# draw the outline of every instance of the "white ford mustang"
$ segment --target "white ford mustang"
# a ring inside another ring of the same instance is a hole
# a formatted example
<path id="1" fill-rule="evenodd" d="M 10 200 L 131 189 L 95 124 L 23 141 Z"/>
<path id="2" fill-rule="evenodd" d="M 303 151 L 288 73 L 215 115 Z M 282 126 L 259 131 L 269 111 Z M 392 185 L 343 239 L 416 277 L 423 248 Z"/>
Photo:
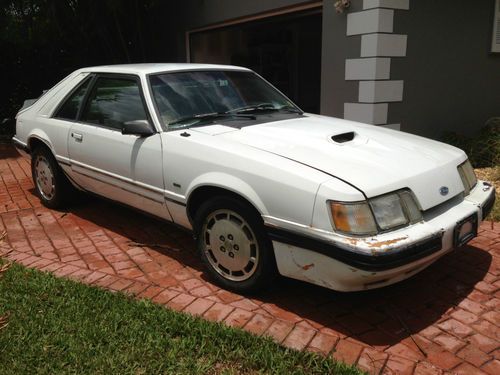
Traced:
<path id="1" fill-rule="evenodd" d="M 304 113 L 280 92 L 254 72 L 241 67 L 187 64 L 138 64 L 85 68 L 74 72 L 17 115 L 16 135 L 13 140 L 17 148 L 31 157 L 33 180 L 41 200 L 47 207 L 58 207 L 70 200 L 72 188 L 88 191 L 142 210 L 194 231 L 200 254 L 213 278 L 223 287 L 242 292 L 252 291 L 266 286 L 277 273 L 340 291 L 353 291 L 385 286 L 407 278 L 423 269 L 448 252 L 476 236 L 479 222 L 484 219 L 494 202 L 494 191 L 490 184 L 477 180 L 464 152 L 448 145 L 405 133 L 339 119 Z"/>

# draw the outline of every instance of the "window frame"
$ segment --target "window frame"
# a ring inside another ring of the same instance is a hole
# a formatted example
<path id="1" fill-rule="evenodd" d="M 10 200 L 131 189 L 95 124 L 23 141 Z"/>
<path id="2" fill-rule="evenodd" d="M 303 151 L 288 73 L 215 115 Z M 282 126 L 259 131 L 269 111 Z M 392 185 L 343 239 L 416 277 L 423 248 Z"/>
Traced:
<path id="1" fill-rule="evenodd" d="M 88 104 L 90 96 L 94 89 L 99 78 L 120 79 L 134 81 L 138 86 L 141 100 L 146 116 L 151 128 L 154 132 L 154 134 L 159 133 L 155 126 L 152 119 L 144 94 L 142 83 L 139 75 L 132 74 L 101 72 L 92 72 L 92 81 L 87 89 L 83 99 L 83 103 L 78 112 L 76 120 L 74 122 L 84 125 L 93 126 L 118 132 L 118 133 L 122 134 L 121 130 L 116 128 L 90 122 L 82 121 L 82 115 Z"/>

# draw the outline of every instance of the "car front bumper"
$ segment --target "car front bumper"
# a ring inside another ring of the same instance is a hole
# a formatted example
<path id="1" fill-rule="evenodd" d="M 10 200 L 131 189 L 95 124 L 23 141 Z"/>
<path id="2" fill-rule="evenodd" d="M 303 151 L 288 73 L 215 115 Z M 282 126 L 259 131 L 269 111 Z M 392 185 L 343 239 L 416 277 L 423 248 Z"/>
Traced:
<path id="1" fill-rule="evenodd" d="M 324 234 L 320 236 L 314 232 L 307 233 L 303 231 L 299 233 L 287 229 L 269 226 L 268 231 L 273 243 L 278 269 L 282 275 L 324 286 L 339 291 L 353 291 L 371 289 L 389 285 L 405 279 L 417 273 L 462 243 L 458 241 L 458 231 L 462 222 L 467 219 L 471 234 L 464 239 L 465 243 L 476 236 L 478 223 L 485 218 L 493 206 L 495 198 L 495 190 L 487 184 L 479 181 L 475 189 L 464 199 L 451 199 L 448 203 L 424 213 L 424 221 L 399 230 L 367 238 L 359 238 Z"/>

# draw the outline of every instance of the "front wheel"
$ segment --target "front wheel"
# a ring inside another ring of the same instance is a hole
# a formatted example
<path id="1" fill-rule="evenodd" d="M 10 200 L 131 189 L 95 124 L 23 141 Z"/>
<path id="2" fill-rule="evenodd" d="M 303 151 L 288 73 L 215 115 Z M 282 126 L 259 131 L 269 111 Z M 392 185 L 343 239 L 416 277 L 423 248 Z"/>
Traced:
<path id="1" fill-rule="evenodd" d="M 219 197 L 203 204 L 197 212 L 195 221 L 198 240 L 198 248 L 202 259 L 206 265 L 210 274 L 222 287 L 238 292 L 252 292 L 265 287 L 270 283 L 276 274 L 276 266 L 271 242 L 267 237 L 260 217 L 253 208 L 241 201 L 233 198 Z"/>

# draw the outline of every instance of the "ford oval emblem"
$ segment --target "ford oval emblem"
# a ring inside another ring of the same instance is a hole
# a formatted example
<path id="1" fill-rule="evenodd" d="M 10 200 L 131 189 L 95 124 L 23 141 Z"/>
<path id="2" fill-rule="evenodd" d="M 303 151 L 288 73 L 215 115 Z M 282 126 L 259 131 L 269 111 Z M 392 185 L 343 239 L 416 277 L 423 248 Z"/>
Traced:
<path id="1" fill-rule="evenodd" d="M 443 186 L 441 187 L 440 187 L 439 191 L 442 196 L 446 196 L 449 192 L 449 191 L 448 187 L 444 186 Z"/>

